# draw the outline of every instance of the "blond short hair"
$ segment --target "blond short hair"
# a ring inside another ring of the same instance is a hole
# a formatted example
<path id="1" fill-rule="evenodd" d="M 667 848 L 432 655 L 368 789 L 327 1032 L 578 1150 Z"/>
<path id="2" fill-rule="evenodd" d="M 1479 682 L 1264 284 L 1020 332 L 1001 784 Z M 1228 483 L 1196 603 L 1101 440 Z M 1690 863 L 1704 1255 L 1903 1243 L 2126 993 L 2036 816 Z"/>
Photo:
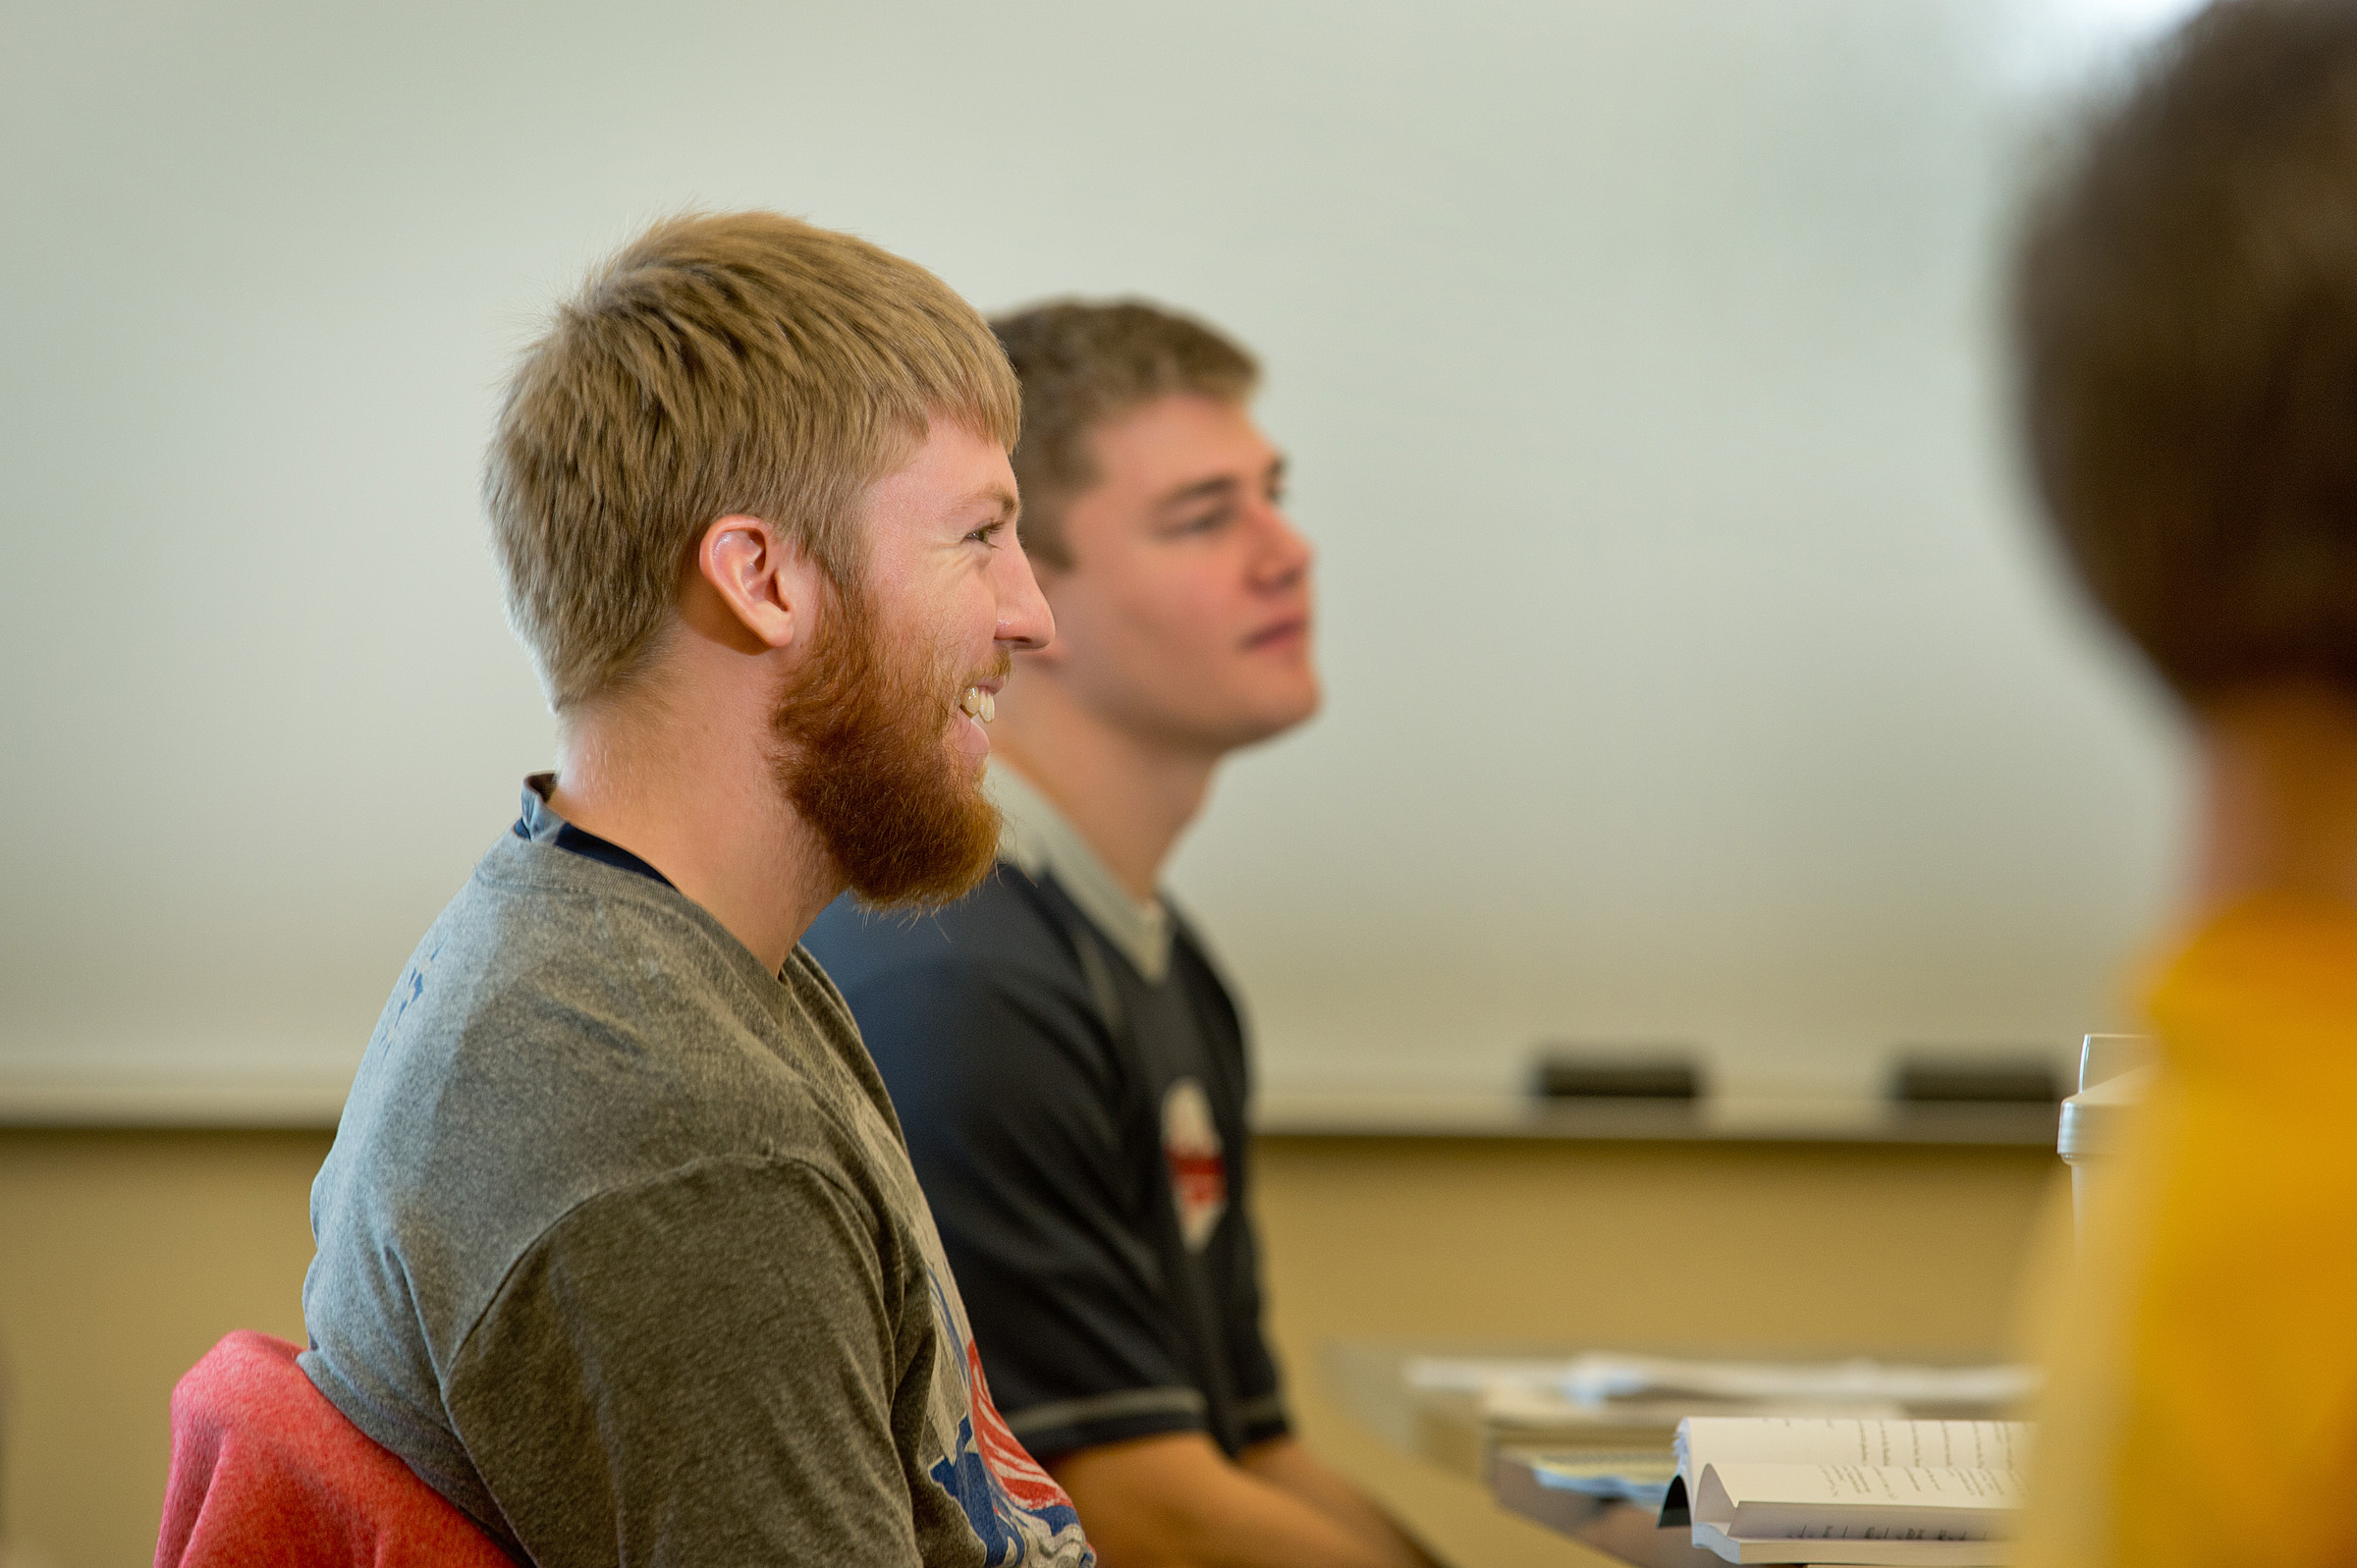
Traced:
<path id="1" fill-rule="evenodd" d="M 1073 563 L 1062 524 L 1066 506 L 1099 479 L 1089 439 L 1091 431 L 1164 396 L 1195 395 L 1240 405 L 1257 389 L 1260 369 L 1248 351 L 1205 324 L 1140 300 L 1091 301 L 1061 298 L 996 317 L 991 323 L 1022 388 L 1022 437 L 1012 458 L 1024 505 L 1018 529 L 1026 552 L 1038 563 L 1068 569 Z"/>
<path id="2" fill-rule="evenodd" d="M 643 675 L 674 619 L 682 575 L 711 522 L 747 514 L 783 529 L 845 590 L 856 590 L 864 556 L 856 525 L 858 498 L 869 485 L 906 462 L 937 416 L 1012 448 L 1019 431 L 1020 402 L 1008 362 L 979 313 L 931 273 L 871 243 L 771 212 L 749 211 L 664 220 L 598 268 L 524 355 L 508 388 L 487 461 L 485 495 L 512 623 L 534 657 L 551 706 L 560 716 Z"/>

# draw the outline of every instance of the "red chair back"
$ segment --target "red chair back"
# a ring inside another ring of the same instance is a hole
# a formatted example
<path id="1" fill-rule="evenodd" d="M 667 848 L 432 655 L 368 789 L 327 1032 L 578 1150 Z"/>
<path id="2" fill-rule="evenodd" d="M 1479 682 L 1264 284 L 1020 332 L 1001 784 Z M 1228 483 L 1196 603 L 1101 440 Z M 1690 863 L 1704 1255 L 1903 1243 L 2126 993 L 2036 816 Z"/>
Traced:
<path id="1" fill-rule="evenodd" d="M 255 1331 L 231 1332 L 179 1382 L 172 1399 L 173 1451 L 155 1568 L 513 1568 L 512 1560 L 468 1518 L 340 1414 L 297 1365 L 298 1346 Z"/>

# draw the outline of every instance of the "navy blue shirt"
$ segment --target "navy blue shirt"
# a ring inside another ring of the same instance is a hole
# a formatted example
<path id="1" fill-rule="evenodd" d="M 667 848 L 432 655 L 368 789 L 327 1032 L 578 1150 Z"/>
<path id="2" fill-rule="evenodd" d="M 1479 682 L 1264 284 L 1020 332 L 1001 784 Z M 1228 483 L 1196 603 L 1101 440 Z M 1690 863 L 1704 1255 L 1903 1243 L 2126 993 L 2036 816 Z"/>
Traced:
<path id="1" fill-rule="evenodd" d="M 1242 1027 L 1232 998 L 1183 922 L 1176 923 L 1168 973 L 1153 983 L 1086 919 L 1049 872 L 1035 880 L 1005 860 L 974 893 L 935 915 L 872 914 L 840 899 L 815 922 L 804 942 L 847 998 L 895 1106 L 969 1316 L 991 1391 L 1014 1434 L 1041 1459 L 1125 1438 L 1200 1430 L 1229 1454 L 1287 1432 L 1278 1372 L 1262 1335 L 1256 1241 L 1247 1217 L 1246 1068 Z"/>

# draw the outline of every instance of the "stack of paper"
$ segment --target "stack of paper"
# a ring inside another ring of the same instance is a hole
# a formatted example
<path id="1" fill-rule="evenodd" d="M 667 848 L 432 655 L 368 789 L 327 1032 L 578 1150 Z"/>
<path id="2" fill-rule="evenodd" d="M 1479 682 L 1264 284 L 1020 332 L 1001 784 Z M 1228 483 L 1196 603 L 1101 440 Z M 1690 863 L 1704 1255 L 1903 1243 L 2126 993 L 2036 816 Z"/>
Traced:
<path id="1" fill-rule="evenodd" d="M 1852 1359 L 1830 1363 L 1766 1363 L 1700 1361 L 1610 1354 L 1589 1354 L 1572 1359 L 1560 1373 L 1561 1385 L 1571 1400 L 1593 1404 L 1617 1399 L 1692 1396 L 1734 1402 L 1822 1405 L 1856 1403 L 1913 1406 L 1950 1405 L 2001 1408 L 2013 1405 L 2036 1390 L 2035 1371 L 2023 1366 L 1930 1367 Z"/>
<path id="2" fill-rule="evenodd" d="M 1480 1420 L 1494 1445 L 1540 1448 L 1667 1446 L 1677 1422 L 1689 1416 L 1762 1414 L 1897 1418 L 1915 1416 L 1995 1416 L 2035 1389 L 2033 1373 L 2015 1365 L 1948 1368 L 1853 1360 L 1826 1363 L 1711 1362 L 1598 1353 L 1561 1359 L 1415 1358 L 1406 1365 L 1407 1381 L 1418 1390 L 1474 1395 Z"/>
<path id="3" fill-rule="evenodd" d="M 1406 1363 L 1407 1381 L 1417 1389 L 1477 1393 L 1485 1398 L 1535 1406 L 1543 1402 L 1591 1409 L 1621 1403 L 1765 1405 L 1973 1406 L 1994 1410 L 2015 1404 L 2036 1390 L 2035 1371 L 2016 1365 L 1939 1367 L 1852 1359 L 1836 1362 L 1781 1363 L 1687 1360 L 1609 1353 L 1592 1353 L 1570 1358 L 1539 1359 L 1418 1356 Z"/>
<path id="4" fill-rule="evenodd" d="M 1631 1505 L 1650 1515 L 1659 1513 L 1674 1474 L 1674 1460 L 1667 1446 L 1637 1450 L 1582 1449 L 1557 1452 L 1504 1447 L 1493 1458 L 1490 1474 L 1492 1491 L 1499 1503 L 1509 1511 L 1572 1535 L 1609 1506 Z"/>

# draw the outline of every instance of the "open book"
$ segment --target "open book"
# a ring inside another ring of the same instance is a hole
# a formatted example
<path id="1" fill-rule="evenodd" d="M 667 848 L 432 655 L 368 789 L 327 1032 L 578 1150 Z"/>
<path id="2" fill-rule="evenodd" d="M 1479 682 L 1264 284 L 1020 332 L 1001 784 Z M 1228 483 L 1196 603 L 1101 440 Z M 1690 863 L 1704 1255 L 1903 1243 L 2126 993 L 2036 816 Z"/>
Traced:
<path id="1" fill-rule="evenodd" d="M 1679 1423 L 1676 1439 L 1677 1474 L 1661 1516 L 1663 1525 L 1689 1524 L 1694 1543 L 1735 1563 L 1986 1565 L 2005 1562 L 2005 1538 L 2020 1504 L 2030 1429 L 2019 1422 L 1799 1418 L 1692 1418 Z"/>

